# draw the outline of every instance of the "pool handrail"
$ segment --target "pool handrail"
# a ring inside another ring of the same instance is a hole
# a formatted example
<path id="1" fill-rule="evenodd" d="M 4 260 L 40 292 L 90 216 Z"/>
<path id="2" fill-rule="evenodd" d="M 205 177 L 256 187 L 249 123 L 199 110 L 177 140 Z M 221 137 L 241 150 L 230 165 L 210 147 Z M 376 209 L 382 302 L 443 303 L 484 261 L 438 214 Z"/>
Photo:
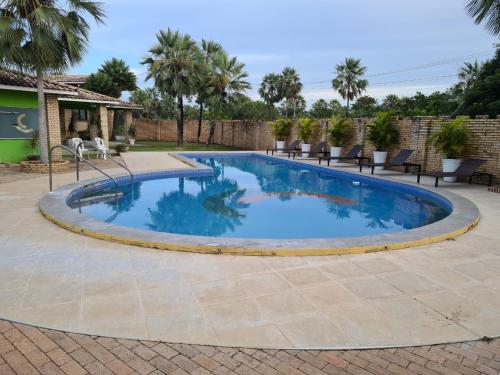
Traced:
<path id="1" fill-rule="evenodd" d="M 116 188 L 118 188 L 118 184 L 116 180 L 111 176 L 93 164 L 86 160 L 81 156 L 66 146 L 60 144 L 51 147 L 49 153 L 49 191 L 52 192 L 53 183 L 52 172 L 52 154 L 54 149 L 59 148 L 63 149 L 74 155 L 77 162 L 76 165 L 76 171 L 77 181 L 79 181 L 79 161 L 82 161 L 105 176 L 113 182 Z"/>
<path id="2" fill-rule="evenodd" d="M 130 175 L 131 179 L 130 184 L 134 184 L 134 179 L 133 174 L 130 169 L 120 162 L 114 158 L 109 154 L 103 150 L 97 147 L 96 145 L 89 141 L 82 141 L 77 147 L 76 152 L 79 154 L 78 152 L 81 147 L 83 147 L 83 143 L 84 144 L 89 146 L 100 153 L 104 156 L 107 157 L 115 163 L 126 170 Z"/>

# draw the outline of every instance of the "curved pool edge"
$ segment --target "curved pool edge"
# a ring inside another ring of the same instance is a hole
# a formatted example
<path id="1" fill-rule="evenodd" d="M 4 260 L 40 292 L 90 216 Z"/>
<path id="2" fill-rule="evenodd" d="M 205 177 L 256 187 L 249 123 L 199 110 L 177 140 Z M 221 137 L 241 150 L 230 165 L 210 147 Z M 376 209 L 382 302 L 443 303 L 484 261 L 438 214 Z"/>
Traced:
<path id="1" fill-rule="evenodd" d="M 40 202 L 39 209 L 44 217 L 61 227 L 76 233 L 99 239 L 130 245 L 166 250 L 218 254 L 280 256 L 329 255 L 357 254 L 389 250 L 395 250 L 426 245 L 451 239 L 470 231 L 479 223 L 480 217 L 479 210 L 473 202 L 457 194 L 444 190 L 423 187 L 414 183 L 404 182 L 385 177 L 361 175 L 355 173 L 341 171 L 356 176 L 361 176 L 371 179 L 381 179 L 434 193 L 449 201 L 453 207 L 451 214 L 438 222 L 406 231 L 379 235 L 341 238 L 296 239 L 290 240 L 227 238 L 181 235 L 143 230 L 110 224 L 76 213 L 65 204 L 69 197 L 78 190 L 92 185 L 97 186 L 105 180 L 93 179 L 63 186 L 44 196 Z M 194 168 L 180 169 L 135 174 L 143 178 L 168 177 L 193 177 L 211 174 L 211 169 L 181 154 L 174 155 Z M 125 181 L 129 176 L 119 176 L 117 181 Z M 293 161 L 307 166 L 311 164 Z M 322 167 L 327 171 L 331 168 Z"/>

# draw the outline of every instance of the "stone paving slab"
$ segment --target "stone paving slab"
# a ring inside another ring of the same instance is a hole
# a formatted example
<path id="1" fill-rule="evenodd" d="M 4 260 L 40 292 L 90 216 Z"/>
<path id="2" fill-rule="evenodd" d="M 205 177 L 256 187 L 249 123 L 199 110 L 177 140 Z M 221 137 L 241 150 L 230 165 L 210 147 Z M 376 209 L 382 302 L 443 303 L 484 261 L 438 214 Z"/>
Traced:
<path id="1" fill-rule="evenodd" d="M 464 342 L 441 345 L 365 350 L 267 350 L 246 348 L 177 344 L 152 341 L 128 340 L 77 334 L 34 327 L 0 319 L 0 374 L 64 374 L 69 375 L 100 374 L 222 374 L 277 375 L 281 374 L 310 375 L 340 374 L 363 375 L 393 374 L 460 375 L 500 374 L 500 339 Z"/>
<path id="2" fill-rule="evenodd" d="M 45 220 L 37 211 L 38 200 L 47 192 L 47 177 L 43 176 L 0 185 L 0 317 L 39 326 L 81 333 L 149 340 L 234 346 L 288 348 L 315 348 L 326 349 L 377 346 L 416 345 L 471 340 L 500 334 L 500 242 L 499 221 L 500 199 L 483 186 L 463 184 L 443 184 L 443 189 L 449 189 L 475 202 L 481 211 L 481 220 L 477 228 L 453 241 L 391 252 L 355 255 L 311 257 L 249 257 L 218 255 L 190 254 L 141 248 L 92 239 L 66 231 Z M 56 175 L 55 184 L 60 185 L 74 181 L 74 173 Z M 414 180 L 416 176 L 407 176 L 387 171 L 392 177 Z M 82 178 L 97 177 L 93 171 L 83 171 Z M 424 180 L 424 186 L 432 186 L 432 180 Z M 109 173 L 124 173 L 117 168 Z"/>
<path id="3" fill-rule="evenodd" d="M 189 168 L 191 166 L 174 157 L 168 152 L 128 152 L 121 155 L 127 166 L 132 172 L 145 171 L 152 171 L 182 168 Z"/>

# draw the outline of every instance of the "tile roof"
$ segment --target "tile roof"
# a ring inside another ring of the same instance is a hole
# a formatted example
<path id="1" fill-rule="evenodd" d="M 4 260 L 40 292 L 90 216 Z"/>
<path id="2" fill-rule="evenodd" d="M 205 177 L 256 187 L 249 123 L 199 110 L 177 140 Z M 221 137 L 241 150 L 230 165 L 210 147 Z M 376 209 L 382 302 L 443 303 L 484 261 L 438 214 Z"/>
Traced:
<path id="1" fill-rule="evenodd" d="M 86 80 L 88 76 L 89 75 L 54 75 L 49 78 L 49 79 L 54 82 L 64 83 L 69 84 L 83 84 Z"/>
<path id="2" fill-rule="evenodd" d="M 22 73 L 6 69 L 0 69 L 0 85 L 13 86 L 28 88 L 36 88 L 37 85 L 35 77 Z M 75 88 L 71 86 L 52 81 L 45 80 L 45 89 L 48 90 L 61 91 L 70 93 L 75 92 Z"/>

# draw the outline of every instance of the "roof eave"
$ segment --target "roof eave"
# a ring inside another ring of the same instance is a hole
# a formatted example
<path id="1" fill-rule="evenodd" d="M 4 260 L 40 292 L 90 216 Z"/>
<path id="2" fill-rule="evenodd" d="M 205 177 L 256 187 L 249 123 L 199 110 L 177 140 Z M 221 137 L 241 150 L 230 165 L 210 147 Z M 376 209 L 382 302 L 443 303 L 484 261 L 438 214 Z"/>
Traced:
<path id="1" fill-rule="evenodd" d="M 110 101 L 98 100 L 85 99 L 73 98 L 59 97 L 58 100 L 58 101 L 77 102 L 93 103 L 100 104 L 105 104 L 114 105 L 119 103 L 117 102 Z"/>
<path id="2" fill-rule="evenodd" d="M 37 92 L 37 88 L 27 87 L 23 86 L 19 86 L 0 84 L 0 89 L 15 91 Z M 77 96 L 79 92 L 75 91 L 69 91 L 50 89 L 44 89 L 44 93 L 48 94 L 65 95 Z"/>

